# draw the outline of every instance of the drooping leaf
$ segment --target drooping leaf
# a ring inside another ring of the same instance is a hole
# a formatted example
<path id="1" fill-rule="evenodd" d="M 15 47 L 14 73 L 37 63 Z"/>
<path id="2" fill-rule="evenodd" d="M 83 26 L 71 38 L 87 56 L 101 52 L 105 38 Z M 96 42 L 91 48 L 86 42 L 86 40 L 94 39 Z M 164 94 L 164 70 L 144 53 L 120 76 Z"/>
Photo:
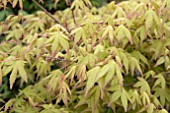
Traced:
<path id="1" fill-rule="evenodd" d="M 138 87 L 140 87 L 140 91 L 143 92 L 145 91 L 146 92 L 149 94 L 152 93 L 150 91 L 150 87 L 146 80 L 140 77 L 138 77 L 139 81 L 133 86 Z"/>
<path id="2" fill-rule="evenodd" d="M 121 93 L 118 89 L 118 91 L 114 92 L 111 97 L 109 105 L 117 100 L 121 97 Z"/>
<path id="3" fill-rule="evenodd" d="M 155 67 L 164 63 L 165 62 L 165 58 L 164 57 L 160 57 L 157 61 L 155 65 Z"/>
<path id="4" fill-rule="evenodd" d="M 100 69 L 102 69 L 100 67 L 96 67 L 92 69 L 87 72 L 87 82 L 85 96 L 86 96 L 88 92 L 93 86 L 95 83 L 97 79 L 95 78 L 97 78 L 97 74 L 98 74 Z"/>
<path id="5" fill-rule="evenodd" d="M 17 65 L 13 65 L 13 69 L 11 74 L 10 77 L 10 89 L 12 89 L 14 83 L 17 77 L 17 73 L 18 69 L 17 70 Z"/>

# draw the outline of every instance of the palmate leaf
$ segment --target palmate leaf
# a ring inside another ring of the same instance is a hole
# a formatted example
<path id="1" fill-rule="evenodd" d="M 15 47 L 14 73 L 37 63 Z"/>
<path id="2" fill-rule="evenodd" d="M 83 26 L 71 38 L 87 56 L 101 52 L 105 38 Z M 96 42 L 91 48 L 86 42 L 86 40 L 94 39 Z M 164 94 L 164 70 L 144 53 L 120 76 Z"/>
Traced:
<path id="1" fill-rule="evenodd" d="M 110 43 L 113 44 L 114 36 L 114 31 L 112 26 L 110 25 L 106 27 L 104 32 L 101 38 L 102 38 L 102 40 L 105 38 L 107 34 L 109 35 Z"/>
<path id="2" fill-rule="evenodd" d="M 19 40 L 22 36 L 24 33 L 24 31 L 22 27 L 20 25 L 20 28 L 13 30 L 8 32 L 8 34 L 6 38 L 6 40 L 14 39 Z"/>
<path id="3" fill-rule="evenodd" d="M 133 103 L 133 106 L 137 107 L 135 106 L 137 105 L 142 105 L 142 104 L 141 100 L 140 95 L 137 90 L 134 90 L 132 94 L 131 92 L 130 98 L 131 96 L 131 103 Z"/>
<path id="4" fill-rule="evenodd" d="M 71 79 L 70 84 L 71 84 L 75 75 L 76 71 L 76 66 L 73 66 L 66 75 L 65 78 L 70 78 Z"/>
<path id="5" fill-rule="evenodd" d="M 51 51 L 53 54 L 57 52 L 61 49 L 61 46 L 67 53 L 70 47 L 69 46 L 69 42 L 68 44 L 69 39 L 63 32 L 59 31 L 58 31 L 56 32 L 49 33 L 50 37 L 47 41 L 46 44 L 50 44 L 51 46 Z M 51 43 L 52 41 L 52 45 Z"/>
<path id="6" fill-rule="evenodd" d="M 96 77 L 96 82 L 98 80 L 102 77 L 109 71 L 112 66 L 112 63 L 110 61 L 108 64 L 104 65 L 101 69 L 99 73 Z"/>
<path id="7" fill-rule="evenodd" d="M 121 101 L 124 108 L 125 112 L 127 111 L 128 101 L 126 96 L 123 92 L 121 96 Z"/>
<path id="8" fill-rule="evenodd" d="M 163 53 L 160 51 L 164 51 L 165 47 L 166 42 L 165 44 L 163 41 L 155 40 L 152 42 L 152 46 L 151 44 L 147 51 L 149 51 L 155 53 L 150 56 L 152 56 L 152 60 L 155 59 L 155 60 L 160 57 L 160 55 Z"/>
<path id="9" fill-rule="evenodd" d="M 150 104 L 150 100 L 149 96 L 146 92 L 142 92 L 142 101 L 144 106 L 145 106 Z"/>
<path id="10" fill-rule="evenodd" d="M 112 95 L 109 102 L 109 106 L 112 105 L 110 104 L 115 102 L 120 98 L 122 105 L 124 107 L 125 113 L 127 111 L 128 103 L 129 100 L 131 103 L 131 100 L 128 94 L 125 89 L 121 89 L 123 90 L 119 89 L 115 91 Z"/>
<path id="11" fill-rule="evenodd" d="M 49 89 L 48 88 L 49 92 L 51 89 L 54 93 L 55 90 L 58 86 L 61 79 L 61 75 L 64 74 L 59 70 L 56 70 L 52 71 L 50 75 L 45 78 L 46 81 L 46 79 L 50 81 L 48 83 Z"/>
<path id="12" fill-rule="evenodd" d="M 136 87 L 140 87 L 140 92 L 147 92 L 148 94 L 152 93 L 150 91 L 150 87 L 146 80 L 140 77 L 138 77 L 139 81 L 133 86 Z"/>
<path id="13" fill-rule="evenodd" d="M 126 16 L 125 11 L 121 8 L 123 7 L 117 6 L 116 5 L 116 9 L 115 9 L 113 14 L 112 15 L 112 16 L 114 19 L 117 15 L 118 18 L 125 17 Z"/>
<path id="14" fill-rule="evenodd" d="M 86 96 L 88 92 L 94 85 L 96 81 L 97 75 L 99 72 L 101 68 L 100 67 L 96 67 L 92 69 L 87 72 L 87 82 L 85 96 Z"/>
<path id="15" fill-rule="evenodd" d="M 145 26 L 142 26 L 135 31 L 135 36 L 141 37 L 140 38 L 140 42 L 142 45 L 143 41 L 146 39 L 147 33 L 146 35 L 146 30 Z"/>
<path id="16" fill-rule="evenodd" d="M 118 81 L 120 85 L 123 85 L 123 81 L 122 72 L 121 66 L 120 68 L 119 65 L 113 60 L 111 60 L 107 62 L 109 63 L 107 64 L 104 66 L 103 66 L 98 75 L 96 81 L 103 77 L 104 76 L 105 76 L 105 81 L 104 85 L 105 83 L 104 87 L 107 83 L 108 85 L 108 82 L 112 79 L 115 74 L 116 76 L 117 77 L 119 81 Z M 109 76 L 109 78 L 106 78 L 107 77 Z"/>
<path id="17" fill-rule="evenodd" d="M 75 34 L 74 41 L 76 45 L 80 40 L 82 37 L 82 39 L 86 46 L 87 44 L 87 39 L 86 34 L 83 28 L 81 27 L 78 28 L 72 31 L 70 35 L 71 35 Z"/>
<path id="18" fill-rule="evenodd" d="M 36 71 L 35 69 L 34 73 L 37 73 L 38 77 L 42 76 L 47 75 L 47 73 L 51 71 L 51 67 L 49 66 L 53 65 L 51 63 L 47 63 L 47 61 L 46 61 L 41 57 L 40 57 L 37 62 L 32 65 L 32 68 L 36 67 Z"/>
<path id="19" fill-rule="evenodd" d="M 153 11 L 152 10 L 148 10 L 146 14 L 146 22 L 145 20 L 146 31 L 148 31 L 148 29 L 152 26 L 153 22 L 153 14 L 152 16 Z"/>
<path id="20" fill-rule="evenodd" d="M 66 36 L 64 34 L 60 34 L 59 42 L 61 46 L 62 46 L 64 50 L 68 52 L 69 50 L 69 45 L 68 40 L 65 39 Z M 67 37 L 67 39 L 68 39 L 68 38 Z"/>
<path id="21" fill-rule="evenodd" d="M 69 34 L 66 28 L 65 28 L 59 24 L 57 24 L 53 26 L 49 29 L 49 31 L 54 32 L 63 31 L 61 32 L 66 33 L 67 36 Z M 66 39 L 68 39 L 67 37 Z"/>
<path id="22" fill-rule="evenodd" d="M 121 91 L 119 90 L 115 92 L 114 92 L 111 97 L 109 105 L 110 107 L 110 104 L 114 102 L 120 98 L 121 96 Z"/>
<path id="23" fill-rule="evenodd" d="M 105 78 L 104 83 L 104 87 L 110 82 L 115 74 L 115 68 L 114 67 L 110 67 L 110 68 Z"/>
<path id="24" fill-rule="evenodd" d="M 115 75 L 117 76 L 119 81 L 120 85 L 123 85 L 123 79 L 120 67 L 119 66 L 115 61 L 109 61 L 108 64 L 105 65 L 101 68 L 98 66 L 94 68 L 87 72 L 87 80 L 86 91 L 85 95 L 87 95 L 88 91 L 95 83 L 96 82 L 98 81 L 98 83 L 103 76 L 105 78 L 104 83 L 104 88 L 113 77 Z"/>
<path id="25" fill-rule="evenodd" d="M 152 70 L 150 70 L 143 75 L 145 75 L 145 79 L 147 79 L 151 76 L 152 77 L 154 77 L 156 73 Z"/>
<path id="26" fill-rule="evenodd" d="M 154 94 L 157 98 L 160 97 L 160 102 L 162 106 L 166 106 L 164 105 L 168 102 L 170 102 L 170 95 L 169 97 L 170 90 L 167 88 L 163 89 L 159 87 L 157 87 L 154 89 L 155 93 Z"/>
<path id="27" fill-rule="evenodd" d="M 82 85 L 83 81 L 86 80 L 87 76 L 86 75 L 86 65 L 80 65 L 76 73 L 78 79 L 79 79 L 77 83 L 76 82 L 76 86 L 78 84 Z"/>
<path id="28" fill-rule="evenodd" d="M 139 64 L 139 62 L 136 58 L 132 57 L 127 58 L 129 59 L 129 65 L 132 76 L 134 75 L 135 68 L 139 71 L 140 75 L 143 75 L 142 70 Z"/>
<path id="29" fill-rule="evenodd" d="M 152 27 L 153 23 L 158 24 L 156 25 L 160 25 L 160 23 L 161 23 L 159 18 L 156 13 L 152 10 L 150 9 L 151 10 L 147 10 L 146 15 L 146 22 L 145 20 L 146 31 L 147 31 Z"/>
<path id="30" fill-rule="evenodd" d="M 31 33 L 29 34 L 33 34 L 38 32 L 39 31 L 44 31 L 45 23 L 42 19 L 42 22 L 41 23 L 37 23 L 38 20 L 42 18 L 40 17 L 36 17 L 32 16 L 34 17 L 30 18 L 29 22 L 30 21 L 28 24 L 27 23 L 25 27 L 24 25 L 25 30 L 29 32 Z"/>
<path id="31" fill-rule="evenodd" d="M 100 88 L 99 87 L 95 87 L 93 93 L 90 97 L 89 100 L 90 98 L 89 103 L 88 105 L 90 105 L 88 106 L 92 108 L 92 113 L 94 113 L 98 111 L 98 108 L 100 96 Z M 90 94 L 90 93 L 89 92 L 89 94 Z M 88 97 L 87 96 L 87 98 L 88 98 Z"/>
<path id="32" fill-rule="evenodd" d="M 61 102 L 59 101 L 60 99 L 61 98 L 65 105 L 68 106 L 69 95 L 70 96 L 71 96 L 71 92 L 66 82 L 65 81 L 61 81 L 63 82 L 60 82 L 60 84 L 58 88 L 59 90 L 58 99 L 57 97 L 57 102 Z"/>
<path id="33" fill-rule="evenodd" d="M 164 76 L 161 74 L 159 74 L 155 76 L 156 79 L 157 77 L 157 79 L 153 87 L 153 88 L 157 86 L 157 85 L 161 85 L 162 89 L 165 89 L 166 85 L 166 82 Z"/>
<path id="34" fill-rule="evenodd" d="M 145 64 L 149 66 L 149 63 L 147 59 L 142 53 L 138 51 L 134 51 L 132 54 L 136 59 L 140 60 L 145 63 Z"/>
<path id="35" fill-rule="evenodd" d="M 119 50 L 116 52 L 117 56 L 122 60 L 118 62 L 122 62 L 121 63 L 125 69 L 127 74 L 129 73 L 129 62 L 130 64 L 128 57 L 126 53 L 120 49 L 121 50 Z M 120 64 L 119 65 L 120 67 Z"/>
<path id="36" fill-rule="evenodd" d="M 24 81 L 27 82 L 27 74 L 24 68 L 24 66 L 26 62 L 21 60 L 18 60 L 17 62 L 16 60 L 12 66 L 13 67 L 10 77 L 10 89 L 12 89 L 14 83 L 18 75 L 16 74 L 19 74 Z"/>
<path id="37" fill-rule="evenodd" d="M 12 72 L 10 76 L 10 89 L 12 89 L 14 83 L 17 77 L 17 66 L 15 65 L 13 65 L 14 69 L 13 67 Z"/>
<path id="38" fill-rule="evenodd" d="M 116 39 L 118 40 L 118 44 L 122 39 L 123 41 L 123 38 L 127 38 L 132 45 L 133 43 L 133 42 L 131 34 L 128 28 L 127 29 L 124 25 L 120 25 L 118 28 L 117 27 L 115 31 Z"/>

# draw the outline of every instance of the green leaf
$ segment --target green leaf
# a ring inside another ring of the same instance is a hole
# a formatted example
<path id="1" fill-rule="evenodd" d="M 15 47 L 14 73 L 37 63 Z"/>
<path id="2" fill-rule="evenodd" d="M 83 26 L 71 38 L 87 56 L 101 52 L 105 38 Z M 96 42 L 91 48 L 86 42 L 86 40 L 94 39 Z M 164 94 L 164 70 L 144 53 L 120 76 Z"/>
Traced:
<path id="1" fill-rule="evenodd" d="M 160 57 L 157 61 L 155 65 L 155 67 L 160 65 L 164 63 L 165 62 L 165 58 L 164 57 Z"/>
<path id="2" fill-rule="evenodd" d="M 113 103 L 121 97 L 121 93 L 123 93 L 119 90 L 115 91 L 112 95 L 109 103 L 109 107 L 111 103 L 112 104 Z"/>
<path id="3" fill-rule="evenodd" d="M 133 42 L 132 38 L 131 33 L 128 28 L 127 29 L 124 25 L 120 25 L 115 31 L 115 33 L 118 35 L 116 37 L 118 41 L 118 44 L 124 37 L 128 39 L 131 44 L 133 44 Z"/>
<path id="4" fill-rule="evenodd" d="M 123 93 L 121 95 L 121 101 L 124 108 L 125 112 L 127 112 L 128 100 L 126 95 L 123 90 Z"/>
<path id="5" fill-rule="evenodd" d="M 13 68 L 12 64 L 11 66 L 6 67 L 4 66 L 2 71 L 3 71 L 4 76 L 8 74 L 10 71 L 11 73 L 11 71 Z"/>
<path id="6" fill-rule="evenodd" d="M 24 68 L 24 63 L 20 61 L 21 62 L 16 63 L 18 64 L 18 67 L 17 67 L 20 75 L 22 79 L 26 82 L 28 82 L 27 74 Z"/>
<path id="7" fill-rule="evenodd" d="M 133 42 L 131 34 L 129 30 L 130 29 L 127 29 L 124 25 L 123 27 L 125 35 L 128 39 L 131 44 L 133 44 Z"/>
<path id="8" fill-rule="evenodd" d="M 136 87 L 140 87 L 140 92 L 145 92 L 146 91 L 149 95 L 150 93 L 150 87 L 146 80 L 140 77 L 138 77 L 139 81 L 133 86 Z"/>
<path id="9" fill-rule="evenodd" d="M 162 74 L 158 74 L 158 75 L 154 77 L 157 78 L 157 79 L 153 87 L 154 87 L 160 84 L 163 90 L 164 88 L 165 90 L 166 84 L 166 82 L 164 76 Z"/>
<path id="10" fill-rule="evenodd" d="M 143 75 L 145 75 L 145 79 L 148 79 L 150 76 L 153 77 L 155 76 L 155 72 L 152 70 L 150 70 Z"/>
<path id="11" fill-rule="evenodd" d="M 59 42 L 60 44 L 64 49 L 66 51 L 70 50 L 69 49 L 69 44 L 67 40 L 62 37 L 59 37 Z"/>
<path id="12" fill-rule="evenodd" d="M 146 19 L 145 23 L 146 29 L 147 31 L 153 24 L 153 11 L 151 9 L 147 11 L 146 14 Z"/>
<path id="13" fill-rule="evenodd" d="M 113 67 L 111 67 L 107 74 L 105 78 L 104 87 L 110 82 L 108 81 L 111 81 L 115 74 L 115 68 Z"/>
<path id="14" fill-rule="evenodd" d="M 5 105 L 5 111 L 7 111 L 10 106 L 11 108 L 14 103 L 16 101 L 14 99 L 10 99 Z"/>
<path id="15" fill-rule="evenodd" d="M 132 57 L 129 58 L 130 61 L 129 66 L 133 77 L 135 69 L 135 68 L 139 71 L 142 76 L 143 74 L 141 68 L 139 64 L 139 62 L 136 58 Z"/>
<path id="16" fill-rule="evenodd" d="M 96 81 L 97 74 L 98 74 L 100 69 L 102 69 L 98 66 L 92 69 L 87 72 L 87 82 L 86 86 L 85 97 L 86 97 L 88 92 L 94 85 Z"/>
<path id="17" fill-rule="evenodd" d="M 17 73 L 18 69 L 16 64 L 16 62 L 13 66 L 12 72 L 10 76 L 10 89 L 12 89 L 14 83 L 17 77 Z"/>
<path id="18" fill-rule="evenodd" d="M 142 95 L 142 101 L 144 105 L 145 106 L 150 104 L 150 100 L 149 95 L 145 92 L 143 92 Z"/>
<path id="19" fill-rule="evenodd" d="M 99 72 L 99 73 L 96 78 L 96 82 L 98 80 L 105 75 L 106 75 L 106 74 L 110 69 L 112 66 L 112 65 L 113 64 L 109 63 L 105 65 L 104 65 Z"/>
<path id="20" fill-rule="evenodd" d="M 135 51 L 132 53 L 134 57 L 140 60 L 149 66 L 149 63 L 147 59 L 142 53 L 138 51 Z"/>
<path id="21" fill-rule="evenodd" d="M 75 75 L 76 70 L 76 66 L 73 66 L 66 75 L 65 78 L 66 78 L 70 77 L 71 79 L 71 84 Z"/>

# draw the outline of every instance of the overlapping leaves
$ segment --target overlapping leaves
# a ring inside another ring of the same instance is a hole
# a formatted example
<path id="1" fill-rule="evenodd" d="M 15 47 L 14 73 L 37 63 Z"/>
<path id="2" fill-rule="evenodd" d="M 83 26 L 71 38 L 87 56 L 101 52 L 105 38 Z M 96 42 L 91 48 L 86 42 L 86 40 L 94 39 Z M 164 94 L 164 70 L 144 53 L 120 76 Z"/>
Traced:
<path id="1" fill-rule="evenodd" d="M 113 111 L 130 112 L 160 112 L 164 113 L 168 112 L 163 108 L 168 108 L 170 103 L 169 90 L 169 66 L 170 68 L 169 51 L 169 20 L 163 21 L 165 17 L 159 13 L 170 3 L 166 0 L 165 2 L 149 0 L 134 1 L 134 0 L 123 2 L 117 4 L 113 2 L 96 10 L 93 8 L 88 0 L 81 1 L 75 0 L 70 8 L 53 16 L 62 23 L 55 24 L 44 12 L 37 12 L 37 14 L 24 16 L 20 14 L 17 16 L 10 16 L 0 27 L 0 32 L 4 38 L 1 43 L 0 50 L 0 84 L 3 84 L 3 76 L 9 76 L 10 88 L 12 89 L 16 82 L 20 84 L 27 83 L 26 88 L 21 90 L 17 97 L 7 103 L 3 109 L 5 111 L 25 112 L 28 108 L 34 112 L 88 112 L 97 113 L 103 110 L 106 106 Z M 15 0 L 14 3 L 14 7 L 19 0 Z M 30 86 L 30 82 L 38 82 Z M 161 110 L 157 109 L 161 105 Z"/>

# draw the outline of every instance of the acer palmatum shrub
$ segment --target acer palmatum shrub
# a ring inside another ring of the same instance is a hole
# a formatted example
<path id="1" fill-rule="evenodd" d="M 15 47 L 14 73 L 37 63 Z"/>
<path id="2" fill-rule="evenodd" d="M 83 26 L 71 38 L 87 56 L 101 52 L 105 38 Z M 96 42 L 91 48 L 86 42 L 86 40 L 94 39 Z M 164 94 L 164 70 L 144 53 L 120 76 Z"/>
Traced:
<path id="1" fill-rule="evenodd" d="M 10 15 L 5 22 L 0 23 L 1 42 L 0 47 L 0 76 L 1 88 L 6 88 L 19 91 L 15 96 L 5 103 L 1 110 L 2 112 L 17 113 L 21 113 L 25 112 L 30 113 L 106 113 L 121 113 L 125 112 L 132 113 L 140 113 L 144 112 L 149 113 L 168 113 L 170 102 L 170 51 L 170 0 L 131 0 L 118 3 L 112 2 L 100 8 L 94 8 L 88 0 L 81 1 L 79 0 L 74 0 L 70 7 L 63 11 L 58 11 L 52 15 L 46 11 L 38 11 L 37 13 L 24 16 L 22 14 L 14 15 Z M 13 7 L 17 4 L 18 0 L 12 0 Z M 9 84 L 3 82 L 4 78 L 8 78 Z M 3 9 L 5 4 L 4 0 L 0 0 Z M 20 7 L 22 8 L 22 1 L 19 0 Z M 3 97 L 5 90 L 0 92 Z M 1 103 L 6 101 L 2 98 Z"/>

